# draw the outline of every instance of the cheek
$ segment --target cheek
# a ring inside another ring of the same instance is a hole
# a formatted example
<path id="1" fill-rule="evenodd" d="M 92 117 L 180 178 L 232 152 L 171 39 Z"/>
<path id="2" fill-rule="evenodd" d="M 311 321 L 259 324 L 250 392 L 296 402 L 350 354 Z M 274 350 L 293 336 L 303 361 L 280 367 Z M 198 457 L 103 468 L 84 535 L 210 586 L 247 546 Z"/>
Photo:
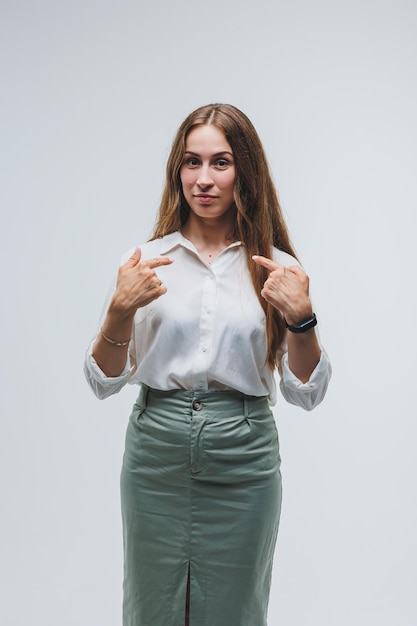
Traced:
<path id="1" fill-rule="evenodd" d="M 226 189 L 231 193 L 233 193 L 235 182 L 235 174 L 231 175 L 225 181 L 225 189 Z"/>
<path id="2" fill-rule="evenodd" d="M 190 172 L 183 172 L 185 173 L 180 173 L 180 177 L 182 185 L 184 189 L 188 187 L 193 184 L 193 178 L 194 178 Z"/>

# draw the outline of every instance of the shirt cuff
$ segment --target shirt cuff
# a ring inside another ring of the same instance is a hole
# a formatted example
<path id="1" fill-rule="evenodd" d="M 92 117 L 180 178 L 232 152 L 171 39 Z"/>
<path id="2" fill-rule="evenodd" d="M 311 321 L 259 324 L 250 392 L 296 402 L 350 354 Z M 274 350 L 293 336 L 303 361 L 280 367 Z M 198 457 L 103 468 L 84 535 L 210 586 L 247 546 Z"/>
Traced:
<path id="1" fill-rule="evenodd" d="M 115 377 L 110 377 L 106 376 L 97 363 L 92 354 L 95 339 L 90 345 L 86 354 L 84 366 L 84 371 L 87 381 L 94 393 L 100 400 L 119 392 L 124 387 L 131 375 L 132 369 L 129 356 L 128 354 L 125 366 L 121 374 Z"/>
<path id="2" fill-rule="evenodd" d="M 304 383 L 298 379 L 290 369 L 288 363 L 288 353 L 284 354 L 281 360 L 281 372 L 280 389 L 285 399 L 292 404 L 299 406 L 307 410 L 311 410 L 317 406 L 321 402 L 325 395 L 332 373 L 329 359 L 323 348 L 319 362 L 313 371 L 308 381 Z"/>

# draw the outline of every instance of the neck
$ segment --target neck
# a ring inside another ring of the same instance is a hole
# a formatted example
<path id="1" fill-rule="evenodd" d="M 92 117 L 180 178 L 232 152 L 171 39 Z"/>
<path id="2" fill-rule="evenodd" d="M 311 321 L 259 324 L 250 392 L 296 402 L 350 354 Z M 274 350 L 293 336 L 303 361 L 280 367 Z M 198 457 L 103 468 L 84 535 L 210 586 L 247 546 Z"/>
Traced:
<path id="1" fill-rule="evenodd" d="M 185 237 L 194 243 L 198 249 L 199 245 L 209 246 L 214 248 L 225 247 L 237 239 L 233 233 L 233 225 L 231 219 L 207 220 L 203 219 L 191 214 L 189 218 L 182 228 L 182 232 Z"/>
<path id="2" fill-rule="evenodd" d="M 182 228 L 182 232 L 185 237 L 192 242 L 199 253 L 210 265 L 213 262 L 221 251 L 237 239 L 231 234 L 232 230 L 230 220 L 209 221 L 210 223 L 197 217 L 192 214 Z"/>

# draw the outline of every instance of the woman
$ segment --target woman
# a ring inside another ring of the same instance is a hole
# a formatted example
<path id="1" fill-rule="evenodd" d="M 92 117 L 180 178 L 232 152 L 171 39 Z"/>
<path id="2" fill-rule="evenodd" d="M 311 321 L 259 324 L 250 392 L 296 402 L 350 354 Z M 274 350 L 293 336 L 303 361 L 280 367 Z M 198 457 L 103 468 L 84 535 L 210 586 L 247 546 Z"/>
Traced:
<path id="1" fill-rule="evenodd" d="M 310 411 L 323 399 L 330 377 L 330 365 L 315 332 L 316 321 L 309 295 L 309 279 L 296 261 L 259 137 L 247 116 L 231 105 L 214 104 L 199 108 L 188 116 L 178 131 L 167 164 L 167 178 L 153 239 L 128 254 L 122 264 L 97 334 L 86 356 L 85 371 L 90 385 L 100 399 L 117 392 L 128 382 L 141 387 L 129 421 L 121 479 L 124 550 L 124 626 L 265 626 L 272 566 L 281 505 L 280 457 L 276 427 L 270 408 L 276 400 L 275 368 L 280 372 L 280 387 L 285 399 Z"/>

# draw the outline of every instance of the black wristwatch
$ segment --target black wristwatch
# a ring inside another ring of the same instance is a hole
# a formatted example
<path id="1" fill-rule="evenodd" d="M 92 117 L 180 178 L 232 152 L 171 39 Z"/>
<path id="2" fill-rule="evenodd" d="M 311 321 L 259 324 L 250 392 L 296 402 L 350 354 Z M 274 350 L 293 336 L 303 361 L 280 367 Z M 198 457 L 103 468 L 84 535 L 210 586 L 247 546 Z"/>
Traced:
<path id="1" fill-rule="evenodd" d="M 303 333 L 316 326 L 317 324 L 317 319 L 314 313 L 311 317 L 304 321 L 300 323 L 295 325 L 291 325 L 286 322 L 285 323 L 288 330 L 294 333 Z"/>

